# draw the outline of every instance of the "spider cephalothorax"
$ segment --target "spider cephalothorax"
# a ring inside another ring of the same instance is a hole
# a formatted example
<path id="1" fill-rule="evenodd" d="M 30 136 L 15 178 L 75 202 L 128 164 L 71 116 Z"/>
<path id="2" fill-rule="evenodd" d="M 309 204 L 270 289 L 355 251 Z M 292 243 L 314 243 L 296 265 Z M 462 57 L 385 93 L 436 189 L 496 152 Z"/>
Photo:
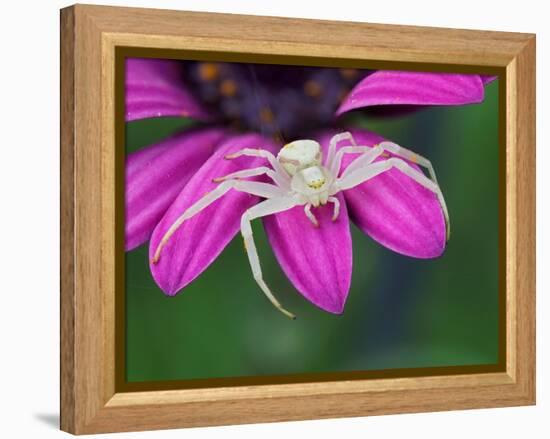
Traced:
<path id="1" fill-rule="evenodd" d="M 306 213 L 315 225 L 318 224 L 310 210 L 311 206 L 316 207 L 323 205 L 330 201 L 337 205 L 338 201 L 335 197 L 330 196 L 329 191 L 334 181 L 334 177 L 327 168 L 321 165 L 322 159 L 321 148 L 318 142 L 311 140 L 298 140 L 285 145 L 278 154 L 277 159 L 291 178 L 290 183 L 290 188 L 292 192 L 302 195 L 304 204 L 308 206 Z"/>
<path id="2" fill-rule="evenodd" d="M 447 229 L 447 239 L 450 233 L 447 209 L 431 163 L 425 158 L 392 142 L 385 142 L 372 146 L 357 145 L 350 132 L 344 132 L 331 137 L 325 161 L 319 143 L 313 140 L 297 140 L 284 146 L 276 157 L 268 150 L 245 148 L 225 158 L 232 159 L 242 156 L 252 156 L 266 158 L 270 166 L 262 166 L 250 169 L 245 169 L 214 179 L 221 183 L 211 192 L 204 196 L 182 213 L 163 236 L 154 253 L 152 262 L 157 264 L 163 248 L 171 237 L 184 221 L 192 217 L 232 189 L 265 198 L 265 200 L 247 210 L 241 217 L 241 230 L 254 278 L 262 290 L 274 305 L 287 316 L 294 318 L 292 314 L 282 307 L 263 279 L 259 259 L 252 235 L 251 220 L 291 209 L 296 206 L 304 206 L 304 213 L 315 227 L 320 225 L 311 209 L 328 203 L 334 203 L 333 221 L 338 219 L 340 204 L 336 194 L 357 186 L 393 168 L 397 169 L 418 183 L 436 194 L 442 207 Z M 342 159 L 345 154 L 360 154 L 341 172 Z M 268 183 L 246 180 L 244 178 L 267 175 L 274 183 Z M 408 163 L 415 163 L 426 168 L 429 172 L 430 178 Z M 345 146 L 337 149 L 338 142 L 348 139 L 353 146 Z"/>

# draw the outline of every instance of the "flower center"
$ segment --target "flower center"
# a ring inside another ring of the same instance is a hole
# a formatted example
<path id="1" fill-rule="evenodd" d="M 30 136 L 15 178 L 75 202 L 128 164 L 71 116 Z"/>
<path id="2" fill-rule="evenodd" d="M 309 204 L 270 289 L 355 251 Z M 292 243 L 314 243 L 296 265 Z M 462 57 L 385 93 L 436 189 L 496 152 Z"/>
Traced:
<path id="1" fill-rule="evenodd" d="M 359 70 L 349 69 L 231 63 L 185 62 L 185 78 L 198 98 L 224 121 L 233 127 L 248 131 L 255 131 L 284 142 L 293 138 L 303 138 L 316 129 L 325 127 L 333 121 L 334 113 L 342 100 L 361 77 Z"/>

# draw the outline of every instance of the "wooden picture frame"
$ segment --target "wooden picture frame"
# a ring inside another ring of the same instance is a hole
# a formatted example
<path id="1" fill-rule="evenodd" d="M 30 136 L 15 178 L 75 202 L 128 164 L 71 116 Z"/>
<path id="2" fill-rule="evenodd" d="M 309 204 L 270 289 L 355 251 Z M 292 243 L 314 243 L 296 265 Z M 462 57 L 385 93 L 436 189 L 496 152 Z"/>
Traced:
<path id="1" fill-rule="evenodd" d="M 535 404 L 535 36 L 527 34 L 415 27 L 189 12 L 78 5 L 61 10 L 61 429 L 76 434 L 262 422 L 524 405 Z M 374 65 L 390 62 L 395 66 L 471 72 L 481 69 L 499 75 L 504 103 L 502 141 L 505 146 L 505 296 L 503 366 L 501 371 L 456 374 L 451 370 L 436 376 L 376 377 L 366 379 L 146 391 L 120 391 L 115 344 L 120 343 L 121 331 L 117 331 L 117 283 L 115 253 L 117 236 L 116 183 L 115 76 L 115 53 L 120 48 L 151 48 L 223 54 L 230 58 L 237 51 L 254 59 L 288 56 L 338 61 L 367 60 Z"/>

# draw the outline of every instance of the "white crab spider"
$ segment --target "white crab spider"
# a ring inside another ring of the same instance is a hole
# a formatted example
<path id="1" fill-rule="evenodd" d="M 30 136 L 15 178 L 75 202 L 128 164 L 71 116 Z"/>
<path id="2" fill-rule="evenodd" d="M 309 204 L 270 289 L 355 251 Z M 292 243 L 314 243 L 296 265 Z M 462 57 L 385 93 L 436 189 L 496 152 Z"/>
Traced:
<path id="1" fill-rule="evenodd" d="M 275 307 L 290 318 L 296 317 L 281 306 L 263 279 L 258 255 L 253 238 L 251 224 L 251 220 L 287 210 L 299 205 L 303 205 L 305 214 L 316 227 L 319 223 L 310 208 L 330 203 L 334 204 L 332 220 L 336 220 L 339 214 L 339 200 L 333 195 L 354 187 L 394 167 L 417 182 L 435 193 L 442 207 L 445 219 L 448 240 L 450 232 L 448 213 L 446 205 L 430 161 L 394 143 L 385 141 L 371 147 L 357 145 L 351 133 L 345 132 L 333 136 L 330 141 L 326 163 L 322 165 L 322 156 L 320 144 L 313 140 L 297 140 L 287 144 L 282 148 L 276 157 L 267 150 L 246 148 L 224 157 L 231 160 L 240 156 L 261 157 L 267 159 L 271 167 L 263 166 L 242 170 L 214 179 L 219 185 L 188 208 L 171 226 L 159 242 L 153 257 L 152 262 L 157 264 L 164 246 L 184 221 L 192 217 L 232 189 L 265 198 L 265 200 L 247 210 L 241 217 L 241 230 L 254 278 L 262 290 Z M 343 155 L 349 153 L 361 154 L 339 176 Z M 427 168 L 430 179 L 400 158 L 388 155 L 385 151 Z M 272 179 L 273 184 L 240 179 L 267 174 Z M 345 146 L 336 151 L 337 144 L 343 140 L 349 140 L 353 146 Z M 389 158 L 384 160 L 374 161 L 381 156 Z"/>

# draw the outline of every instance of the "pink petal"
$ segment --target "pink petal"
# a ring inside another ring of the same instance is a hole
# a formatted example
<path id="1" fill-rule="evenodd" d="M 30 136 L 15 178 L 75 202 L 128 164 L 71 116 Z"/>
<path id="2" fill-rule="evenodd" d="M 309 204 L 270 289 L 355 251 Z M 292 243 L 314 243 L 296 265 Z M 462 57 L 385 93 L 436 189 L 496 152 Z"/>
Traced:
<path id="1" fill-rule="evenodd" d="M 126 121 L 153 117 L 172 116 L 188 117 L 201 120 L 208 119 L 208 113 L 192 95 L 183 82 L 182 62 L 169 60 L 132 58 L 127 58 L 126 63 Z"/>
<path id="2" fill-rule="evenodd" d="M 183 132 L 159 143 L 142 149 L 129 155 L 126 160 L 126 199 L 125 246 L 127 251 L 134 249 L 148 240 L 153 230 L 171 204 L 192 176 L 212 154 L 217 144 L 224 135 L 224 131 L 220 129 L 202 129 Z"/>
<path id="3" fill-rule="evenodd" d="M 164 248 L 157 263 L 150 263 L 151 271 L 156 282 L 167 295 L 174 295 L 201 274 L 215 259 L 238 232 L 240 228 L 240 219 L 245 210 L 258 202 L 257 197 L 232 190 L 190 219 L 184 222 L 172 236 Z M 150 243 L 149 255 L 152 260 L 160 241 L 170 227 L 183 212 L 206 193 L 212 190 L 219 185 L 211 180 L 223 176 L 241 169 L 256 167 L 266 163 L 264 159 L 245 157 L 229 160 L 223 157 L 244 148 L 260 148 L 275 151 L 275 146 L 268 140 L 256 134 L 247 134 L 233 137 L 219 145 L 215 152 L 193 176 L 170 207 L 153 232 Z"/>
<path id="4" fill-rule="evenodd" d="M 356 225 L 372 238 L 389 249 L 402 254 L 418 258 L 431 258 L 440 256 L 444 251 L 446 243 L 446 230 L 443 212 L 435 194 L 417 183 L 396 169 L 392 169 L 360 185 L 344 192 L 346 202 L 350 216 Z M 385 140 L 377 134 L 364 130 L 351 130 L 357 144 L 371 146 Z M 343 169 L 352 162 L 357 155 L 349 154 L 343 162 Z M 326 149 L 331 134 L 326 134 L 319 139 Z M 342 141 L 338 147 L 349 145 L 348 141 Z M 419 169 L 415 164 L 410 165 Z"/>
<path id="5" fill-rule="evenodd" d="M 492 82 L 497 79 L 498 79 L 498 76 L 490 75 L 480 75 L 480 77 L 484 85 L 486 85 Z"/>
<path id="6" fill-rule="evenodd" d="M 357 108 L 381 105 L 461 105 L 481 102 L 484 97 L 484 87 L 479 75 L 467 74 L 433 73 L 379 70 L 368 76 L 357 84 L 349 94 L 336 112 L 337 115 Z"/>
<path id="7" fill-rule="evenodd" d="M 323 310 L 337 314 L 341 314 L 350 288 L 352 269 L 352 246 L 348 214 L 342 194 L 338 196 L 341 203 L 340 214 L 336 221 L 332 222 L 333 204 L 311 209 L 319 222 L 319 228 L 315 227 L 305 215 L 303 206 L 298 206 L 290 210 L 263 218 L 264 226 L 271 245 L 282 268 L 297 290 L 308 300 Z"/>

